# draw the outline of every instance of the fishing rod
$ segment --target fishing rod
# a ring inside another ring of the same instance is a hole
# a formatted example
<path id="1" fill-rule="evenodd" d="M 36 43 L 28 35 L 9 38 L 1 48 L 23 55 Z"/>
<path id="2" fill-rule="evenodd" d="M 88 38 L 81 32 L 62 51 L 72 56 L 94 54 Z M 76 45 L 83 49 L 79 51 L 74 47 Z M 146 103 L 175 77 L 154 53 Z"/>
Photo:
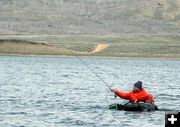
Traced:
<path id="1" fill-rule="evenodd" d="M 111 92 L 112 90 L 111 88 L 99 75 L 91 68 L 81 59 L 70 50 L 68 51 L 74 56 L 83 64 L 94 74 L 108 87 Z M 62 46 L 63 47 L 66 49 L 66 47 L 61 43 L 60 43 Z"/>
<path id="2" fill-rule="evenodd" d="M 80 59 L 78 60 L 82 62 L 80 63 L 83 63 L 90 71 L 91 69 L 91 72 L 95 74 L 107 87 L 111 90 L 111 88 L 99 75 L 91 68 L 81 59 L 78 57 L 76 58 Z"/>

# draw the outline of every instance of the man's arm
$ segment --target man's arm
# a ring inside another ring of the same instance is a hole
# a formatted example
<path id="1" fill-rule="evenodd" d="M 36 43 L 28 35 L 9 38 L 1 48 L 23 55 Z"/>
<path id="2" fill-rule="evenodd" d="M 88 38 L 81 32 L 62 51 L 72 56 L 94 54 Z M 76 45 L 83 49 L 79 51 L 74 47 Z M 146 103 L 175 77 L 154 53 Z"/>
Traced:
<path id="1" fill-rule="evenodd" d="M 123 92 L 119 90 L 116 89 L 112 89 L 113 92 L 118 96 L 123 99 L 129 100 L 129 92 Z"/>

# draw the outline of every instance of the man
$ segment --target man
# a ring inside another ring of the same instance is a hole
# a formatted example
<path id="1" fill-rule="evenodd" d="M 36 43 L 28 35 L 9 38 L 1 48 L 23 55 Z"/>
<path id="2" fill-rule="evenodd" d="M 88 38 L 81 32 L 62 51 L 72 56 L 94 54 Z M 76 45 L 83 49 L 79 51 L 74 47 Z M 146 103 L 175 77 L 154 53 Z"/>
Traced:
<path id="1" fill-rule="evenodd" d="M 141 81 L 137 81 L 134 85 L 133 91 L 131 92 L 123 92 L 119 90 L 115 89 L 111 89 L 115 94 L 116 95 L 123 99 L 129 100 L 129 102 L 133 103 L 131 104 L 135 103 L 136 104 L 141 102 L 148 103 L 153 105 L 154 103 L 154 97 L 150 94 L 145 91 L 142 86 L 143 83 Z"/>

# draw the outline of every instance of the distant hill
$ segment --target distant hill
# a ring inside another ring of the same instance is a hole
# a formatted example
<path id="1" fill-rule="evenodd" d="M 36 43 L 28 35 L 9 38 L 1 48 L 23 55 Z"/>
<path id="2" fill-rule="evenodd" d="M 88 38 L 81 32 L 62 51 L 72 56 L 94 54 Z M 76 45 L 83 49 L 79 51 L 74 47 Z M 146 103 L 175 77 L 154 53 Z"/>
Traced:
<path id="1" fill-rule="evenodd" d="M 51 34 L 84 35 L 114 35 L 123 34 L 180 34 L 180 0 L 0 0 L 0 34 Z"/>
<path id="2" fill-rule="evenodd" d="M 96 36 L 89 35 L 91 36 L 63 35 L 54 36 L 48 35 L 47 36 L 41 35 L 18 35 L 13 36 L 11 35 L 0 39 L 0 55 L 57 55 L 80 56 L 87 56 L 110 57 L 127 57 L 150 58 L 155 58 L 176 59 L 180 59 L 180 42 L 179 44 L 180 36 L 178 35 L 136 35 L 110 36 Z M 16 37 L 16 39 L 13 38 Z"/>

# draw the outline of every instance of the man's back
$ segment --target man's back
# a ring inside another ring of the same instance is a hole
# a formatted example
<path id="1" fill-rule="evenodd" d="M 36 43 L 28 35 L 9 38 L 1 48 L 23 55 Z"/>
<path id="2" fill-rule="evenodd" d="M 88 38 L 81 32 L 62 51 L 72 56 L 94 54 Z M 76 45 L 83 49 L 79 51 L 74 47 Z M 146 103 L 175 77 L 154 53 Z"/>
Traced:
<path id="1" fill-rule="evenodd" d="M 128 100 L 131 102 L 135 102 L 136 100 L 138 102 L 143 101 L 147 101 L 149 103 L 154 104 L 152 100 L 153 100 L 154 97 L 150 94 L 148 93 L 143 89 L 137 92 L 131 91 L 133 92 L 123 92 L 119 90 L 117 90 L 116 89 L 115 94 L 121 98 Z"/>

